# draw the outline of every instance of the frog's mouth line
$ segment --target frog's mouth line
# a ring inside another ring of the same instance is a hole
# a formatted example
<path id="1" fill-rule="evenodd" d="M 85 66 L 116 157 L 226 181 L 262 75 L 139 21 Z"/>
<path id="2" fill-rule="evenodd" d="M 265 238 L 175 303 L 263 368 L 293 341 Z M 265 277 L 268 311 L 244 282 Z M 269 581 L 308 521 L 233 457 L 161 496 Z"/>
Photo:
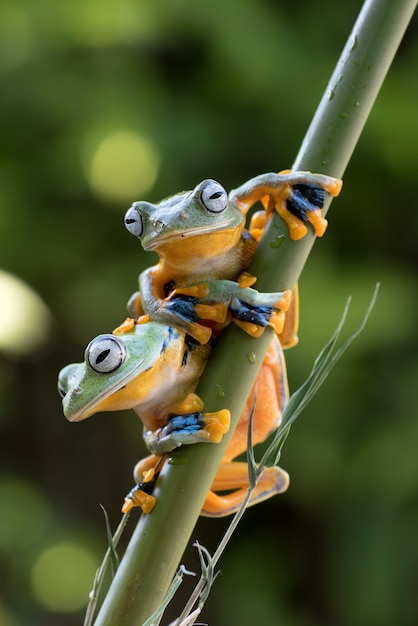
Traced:
<path id="1" fill-rule="evenodd" d="M 201 237 L 218 231 L 221 232 L 228 229 L 233 230 L 241 226 L 241 224 L 227 223 L 222 224 L 218 223 L 202 227 L 198 227 L 184 231 L 171 231 L 164 234 L 156 234 L 156 236 L 148 241 L 143 242 L 143 246 L 146 251 L 153 251 L 157 249 L 162 245 L 168 244 L 195 237 Z"/>

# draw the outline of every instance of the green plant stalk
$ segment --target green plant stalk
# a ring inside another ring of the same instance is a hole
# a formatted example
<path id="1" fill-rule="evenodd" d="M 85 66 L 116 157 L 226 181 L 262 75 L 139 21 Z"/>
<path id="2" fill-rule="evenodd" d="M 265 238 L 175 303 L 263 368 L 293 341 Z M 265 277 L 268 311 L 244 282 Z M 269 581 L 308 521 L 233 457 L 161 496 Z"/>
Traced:
<path id="1" fill-rule="evenodd" d="M 160 605 L 168 589 L 197 520 L 205 498 L 245 403 L 248 392 L 254 382 L 271 339 L 269 328 L 259 340 L 249 337 L 233 325 L 225 331 L 208 364 L 198 390 L 208 410 L 213 411 L 227 407 L 231 410 L 232 428 L 219 445 L 200 444 L 183 448 L 171 455 L 171 461 L 164 466 L 154 492 L 158 503 L 151 515 L 143 515 L 140 519 L 96 620 L 94 626 L 140 626 Z M 367 0 L 363 7 L 307 133 L 293 167 L 341 177 L 359 138 L 367 118 L 416 6 L 416 0 Z M 257 288 L 264 291 L 276 291 L 292 287 L 298 279 L 315 239 L 312 232 L 298 242 L 289 241 L 285 225 L 275 216 L 269 224 L 249 270 L 258 276 Z M 280 240 L 281 246 L 273 245 Z"/>

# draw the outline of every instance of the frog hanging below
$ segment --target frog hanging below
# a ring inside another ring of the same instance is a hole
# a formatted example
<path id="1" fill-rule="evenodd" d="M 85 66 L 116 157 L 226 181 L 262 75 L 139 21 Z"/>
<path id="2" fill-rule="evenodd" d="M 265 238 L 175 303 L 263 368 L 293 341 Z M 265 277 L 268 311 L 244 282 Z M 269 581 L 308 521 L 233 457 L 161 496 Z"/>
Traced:
<path id="1" fill-rule="evenodd" d="M 156 323 L 135 324 L 132 319 L 130 325 L 126 323 L 111 334 L 99 335 L 87 346 L 83 362 L 68 365 L 60 371 L 58 386 L 63 402 L 64 414 L 70 422 L 81 421 L 99 411 L 114 411 L 133 408 L 143 422 L 145 444 L 153 454 L 138 463 L 135 470 L 135 479 L 141 485 L 131 492 L 124 505 L 124 510 L 140 505 L 144 512 L 150 512 L 155 504 L 155 498 L 147 492 L 147 484 L 166 454 L 179 446 L 201 442 L 218 443 L 229 428 L 230 414 L 226 409 L 211 413 L 204 411 L 203 403 L 194 391 L 211 349 L 208 343 L 203 345 L 190 340 L 181 330 Z M 201 514 L 211 516 L 228 515 L 237 509 L 248 489 L 248 471 L 246 463 L 237 463 L 232 460 L 246 449 L 249 416 L 253 402 L 253 390 L 226 451 L 223 460 Z M 264 362 L 257 381 L 258 396 L 253 419 L 253 439 L 255 444 L 264 440 L 280 424 L 282 408 L 286 402 L 288 394 L 284 362 L 279 342 L 275 341 Z M 286 489 L 289 481 L 287 473 L 275 466 L 264 471 L 250 504 L 254 504 Z M 216 494 L 216 490 L 232 489 L 229 495 Z"/>

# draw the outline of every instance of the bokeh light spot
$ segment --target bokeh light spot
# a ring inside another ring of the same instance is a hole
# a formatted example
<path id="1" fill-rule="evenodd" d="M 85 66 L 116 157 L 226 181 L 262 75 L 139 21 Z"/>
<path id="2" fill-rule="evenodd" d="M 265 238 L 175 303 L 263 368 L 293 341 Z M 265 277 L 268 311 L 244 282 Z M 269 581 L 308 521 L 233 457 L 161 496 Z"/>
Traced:
<path id="1" fill-rule="evenodd" d="M 39 557 L 33 566 L 31 574 L 32 590 L 39 603 L 47 610 L 64 613 L 77 611 L 88 603 L 88 595 L 93 583 L 95 573 L 97 568 L 97 564 L 93 556 L 87 549 L 71 543 L 61 543 L 46 549 Z"/>
<path id="2" fill-rule="evenodd" d="M 30 54 L 31 50 L 31 36 L 29 20 L 27 13 L 15 3 L 9 2 L 5 2 L 0 4 L 0 72 L 9 72 L 14 70 L 26 61 Z"/>
<path id="3" fill-rule="evenodd" d="M 24 549 L 38 541 L 45 532 L 51 517 L 50 507 L 40 491 L 34 486 L 17 478 L 0 481 L 0 501 L 2 505 L 2 513 L 0 517 L 0 549 L 6 552 Z"/>
<path id="4" fill-rule="evenodd" d="M 86 167 L 87 178 L 93 192 L 105 199 L 117 202 L 130 202 L 145 193 L 153 186 L 158 173 L 160 160 L 156 150 L 149 140 L 132 131 L 122 130 L 110 134 L 103 138 L 95 150 Z"/>
<path id="5" fill-rule="evenodd" d="M 14 619 L 14 618 L 4 607 L 0 605 L 0 622 L 1 626 L 19 626 L 17 620 Z"/>
<path id="6" fill-rule="evenodd" d="M 158 12 L 156 16 L 152 3 L 140 2 L 133 0 L 89 0 L 72 0 L 65 9 L 65 25 L 71 37 L 76 41 L 84 46 L 99 48 L 124 44 L 126 42 L 149 39 L 158 27 Z"/>
<path id="7" fill-rule="evenodd" d="M 44 343 L 49 332 L 51 317 L 48 309 L 36 292 L 19 278 L 0 269 L 0 350 L 16 354 L 28 354 Z"/>

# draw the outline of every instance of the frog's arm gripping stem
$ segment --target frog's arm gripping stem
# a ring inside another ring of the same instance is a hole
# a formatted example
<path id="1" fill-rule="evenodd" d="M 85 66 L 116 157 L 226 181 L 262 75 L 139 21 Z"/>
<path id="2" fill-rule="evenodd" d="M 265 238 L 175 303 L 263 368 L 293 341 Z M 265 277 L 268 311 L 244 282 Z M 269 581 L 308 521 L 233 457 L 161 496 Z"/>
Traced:
<path id="1" fill-rule="evenodd" d="M 291 239 L 296 240 L 303 238 L 307 232 L 306 221 L 311 224 L 317 236 L 322 236 L 327 226 L 327 220 L 323 218 L 321 212 L 326 192 L 334 197 L 338 195 L 342 186 L 342 181 L 328 176 L 306 172 L 284 170 L 279 173 L 269 173 L 260 175 L 248 181 L 230 193 L 229 199 L 237 204 L 242 211 L 246 213 L 255 202 L 261 201 L 266 211 L 266 220 L 275 209 L 288 225 Z M 253 233 L 251 226 L 249 231 Z"/>

